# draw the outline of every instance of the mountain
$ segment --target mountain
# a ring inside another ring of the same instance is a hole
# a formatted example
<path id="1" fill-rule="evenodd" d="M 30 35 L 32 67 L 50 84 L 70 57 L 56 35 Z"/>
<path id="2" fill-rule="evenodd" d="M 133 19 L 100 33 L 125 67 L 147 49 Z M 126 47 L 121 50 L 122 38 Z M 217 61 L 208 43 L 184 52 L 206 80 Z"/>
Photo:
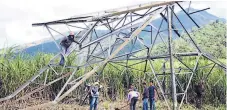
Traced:
<path id="1" fill-rule="evenodd" d="M 207 12 L 208 11 L 203 11 L 201 12 L 195 13 L 190 15 L 197 24 L 201 27 L 206 26 L 204 25 L 217 21 L 215 20 L 219 20 L 225 22 L 226 22 L 226 20 L 222 18 L 220 18 Z M 190 32 L 196 26 L 193 22 L 183 11 L 180 11 L 177 13 L 176 14 L 178 18 L 184 26 L 186 30 Z M 183 29 L 175 16 L 173 16 L 172 22 L 174 25 L 176 29 L 182 28 Z M 145 40 L 143 41 L 148 41 L 145 43 L 149 44 L 151 40 L 150 41 L 150 37 L 146 37 L 146 36 L 150 36 L 150 33 L 143 32 L 142 31 L 141 36 L 144 36 Z M 166 28 L 168 24 L 167 23 L 164 19 L 162 25 L 163 26 L 159 29 L 162 31 L 164 30 L 164 32 L 167 36 L 168 32 Z M 160 18 L 155 20 L 151 23 L 157 28 L 159 28 L 159 26 L 162 20 L 162 18 Z M 192 8 L 191 8 L 190 7 L 189 12 L 194 12 L 198 10 Z M 173 31 L 173 39 L 179 38 L 178 37 Z M 183 30 L 178 30 L 180 34 L 181 32 L 182 34 Z M 146 30 L 150 30 L 150 27 L 147 27 Z M 157 33 L 153 33 L 152 36 L 155 36 L 156 34 Z M 187 9 L 184 10 L 188 10 L 188 7 Z M 161 41 L 156 41 L 159 42 Z M 161 40 L 160 38 L 159 40 Z M 165 39 L 165 36 L 164 37 Z"/>
<path id="2" fill-rule="evenodd" d="M 38 52 L 51 53 L 55 53 L 59 51 L 54 42 L 49 39 L 47 39 L 33 43 L 32 44 L 32 45 L 25 46 L 25 47 L 22 52 L 25 53 L 27 53 L 33 55 L 37 53 Z M 195 13 L 190 16 L 196 21 L 196 23 L 201 27 L 203 27 L 205 25 L 215 21 L 218 20 L 226 22 L 226 20 L 222 18 L 220 18 L 211 14 L 206 11 L 202 11 L 202 12 Z M 177 15 L 179 19 L 184 25 L 187 30 L 189 30 L 189 32 L 196 26 L 182 10 L 175 14 Z M 139 36 L 144 40 L 147 45 L 151 44 L 151 40 L 154 40 L 150 38 L 151 33 L 149 32 L 141 32 Z M 154 26 L 158 29 L 159 26 L 161 21 L 162 21 L 162 18 L 157 18 L 152 22 L 153 26 Z M 181 28 L 181 26 L 176 17 L 174 16 L 172 21 L 176 28 L 176 29 Z M 162 27 L 160 30 L 164 31 L 164 34 L 168 34 L 168 32 L 166 28 L 167 26 L 167 22 L 165 21 L 163 21 Z M 101 35 L 104 33 L 106 33 L 106 30 L 97 30 L 97 34 Z M 154 29 L 152 29 L 153 33 L 152 32 L 153 39 L 156 34 L 158 32 Z M 173 39 L 177 39 L 178 37 L 173 31 Z M 192 12 L 197 11 L 196 9 L 190 8 L 189 11 Z M 151 30 L 150 27 L 146 27 L 144 30 Z M 157 39 L 156 42 L 157 43 L 161 41 L 161 39 Z M 164 35 L 163 38 L 165 39 L 168 38 Z M 139 46 L 139 44 L 136 44 L 135 48 Z M 182 30 L 179 30 L 179 33 L 182 33 Z M 60 41 L 58 38 L 58 42 Z M 189 9 L 184 9 L 187 10 Z M 97 37 L 92 37 L 95 38 Z M 136 42 L 138 43 L 140 42 Z"/>
<path id="3" fill-rule="evenodd" d="M 192 30 L 194 31 L 189 34 L 193 35 L 192 38 L 200 48 L 201 50 L 210 55 L 219 59 L 226 59 L 226 24 L 222 21 L 216 21 L 218 22 L 209 23 L 208 25 L 202 26 L 204 27 L 196 30 Z M 190 43 L 182 39 L 177 39 L 173 41 L 173 46 L 174 52 L 182 53 L 187 52 L 195 52 L 195 47 L 191 46 L 187 46 L 191 44 Z M 154 51 L 151 52 L 155 55 L 161 54 L 165 54 L 167 52 L 168 48 L 162 43 L 160 43 L 156 45 L 155 44 Z M 181 38 L 187 38 L 187 35 L 185 34 L 181 36 L 183 37 Z"/>

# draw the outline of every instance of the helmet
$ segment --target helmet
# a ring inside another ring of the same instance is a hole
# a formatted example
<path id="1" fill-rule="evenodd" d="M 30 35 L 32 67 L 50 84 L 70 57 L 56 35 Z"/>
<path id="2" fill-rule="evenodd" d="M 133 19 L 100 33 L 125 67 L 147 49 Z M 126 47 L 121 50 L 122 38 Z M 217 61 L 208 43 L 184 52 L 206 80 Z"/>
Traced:
<path id="1" fill-rule="evenodd" d="M 70 35 L 74 35 L 74 31 L 73 33 L 71 30 Z"/>

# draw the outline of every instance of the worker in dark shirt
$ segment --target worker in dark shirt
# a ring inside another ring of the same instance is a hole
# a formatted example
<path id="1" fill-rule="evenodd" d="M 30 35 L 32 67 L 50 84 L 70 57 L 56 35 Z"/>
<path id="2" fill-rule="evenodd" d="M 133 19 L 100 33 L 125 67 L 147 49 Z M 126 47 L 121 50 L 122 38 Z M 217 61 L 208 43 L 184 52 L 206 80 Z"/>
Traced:
<path id="1" fill-rule="evenodd" d="M 151 80 L 150 83 L 150 87 L 148 88 L 149 94 L 150 108 L 150 110 L 155 110 L 155 99 L 156 95 L 155 92 L 156 88 L 153 84 L 153 80 Z"/>
<path id="2" fill-rule="evenodd" d="M 100 82 L 95 82 L 90 88 L 90 93 L 91 97 L 90 102 L 90 110 L 96 110 L 98 109 L 97 105 L 98 107 L 99 93 L 99 92 L 102 87 L 103 86 L 98 83 Z"/>
<path id="3" fill-rule="evenodd" d="M 91 92 L 91 85 L 90 84 L 86 84 L 86 89 L 84 90 L 88 92 L 87 96 L 88 94 L 89 98 L 89 106 L 91 104 L 92 98 L 90 90 Z"/>
<path id="4" fill-rule="evenodd" d="M 205 89 L 204 85 L 204 81 L 202 80 L 195 85 L 196 101 L 196 107 L 200 109 L 202 108 L 202 100 L 204 93 Z"/>
<path id="5" fill-rule="evenodd" d="M 74 33 L 72 32 L 71 31 L 70 35 L 61 40 L 60 44 L 62 48 L 63 54 L 66 54 L 68 49 L 72 43 L 73 42 L 74 42 L 78 44 L 81 44 L 75 40 L 74 39 Z M 59 65 L 64 65 L 65 61 L 65 60 L 62 54 L 61 55 L 61 59 Z"/>
<path id="6" fill-rule="evenodd" d="M 144 83 L 143 81 L 143 88 L 144 88 L 143 92 L 142 96 L 143 95 L 142 99 L 143 101 L 143 110 L 148 110 L 148 103 L 149 93 L 148 88 L 145 81 Z"/>

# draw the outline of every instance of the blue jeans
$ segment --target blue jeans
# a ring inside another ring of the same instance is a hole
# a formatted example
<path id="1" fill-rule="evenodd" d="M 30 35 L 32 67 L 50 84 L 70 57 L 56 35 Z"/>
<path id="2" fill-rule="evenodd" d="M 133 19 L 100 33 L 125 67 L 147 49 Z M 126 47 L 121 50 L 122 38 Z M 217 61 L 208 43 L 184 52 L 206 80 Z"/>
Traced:
<path id="1" fill-rule="evenodd" d="M 59 65 L 62 65 L 63 66 L 65 62 L 64 56 L 61 54 L 61 59 L 59 63 Z M 67 53 L 67 49 L 69 48 L 65 47 L 62 46 L 61 48 L 63 53 L 66 54 Z"/>
<path id="2" fill-rule="evenodd" d="M 155 102 L 154 98 L 150 98 L 150 110 L 155 110 Z"/>
<path id="3" fill-rule="evenodd" d="M 143 101 L 143 110 L 148 110 L 148 98 L 144 98 Z"/>
<path id="4" fill-rule="evenodd" d="M 63 66 L 65 62 L 64 56 L 61 54 L 61 59 L 59 63 L 59 65 L 62 65 Z"/>
<path id="5" fill-rule="evenodd" d="M 97 109 L 98 101 L 98 97 L 92 97 L 91 100 L 90 106 L 90 110 L 98 110 Z M 93 108 L 94 108 L 95 109 L 93 109 Z"/>

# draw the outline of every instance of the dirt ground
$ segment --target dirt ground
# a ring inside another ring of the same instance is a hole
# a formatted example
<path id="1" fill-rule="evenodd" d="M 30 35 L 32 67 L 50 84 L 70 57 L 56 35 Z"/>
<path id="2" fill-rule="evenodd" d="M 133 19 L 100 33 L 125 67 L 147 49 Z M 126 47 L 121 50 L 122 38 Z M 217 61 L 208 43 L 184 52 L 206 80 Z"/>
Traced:
<path id="1" fill-rule="evenodd" d="M 3 110 L 89 110 L 89 105 L 85 105 L 81 106 L 76 104 L 54 104 L 50 102 L 46 101 L 42 101 L 36 100 L 38 101 L 23 102 L 19 102 L 15 103 L 11 102 L 7 102 L 2 104 L 0 104 L 0 109 Z M 98 110 L 128 110 L 129 108 L 129 107 L 126 102 L 122 101 L 118 101 L 114 102 L 104 101 L 106 102 L 100 102 L 98 106 Z M 140 100 L 137 104 L 137 108 L 138 110 L 142 109 L 142 103 Z M 42 103 L 44 104 L 39 104 Z"/>
<path id="2" fill-rule="evenodd" d="M 2 103 L 0 105 L 0 110 L 89 110 L 89 105 L 85 105 L 81 106 L 80 105 L 71 103 L 72 104 L 64 104 L 60 103 L 54 104 L 52 102 L 43 100 L 28 100 L 26 101 L 22 101 L 24 102 L 19 101 L 15 102 L 14 101 Z M 129 107 L 125 101 L 117 101 L 113 102 L 107 101 L 101 101 L 98 105 L 98 110 L 129 110 Z M 167 110 L 168 108 L 165 103 L 166 102 L 162 101 L 158 100 L 156 103 L 156 109 L 159 110 Z M 187 110 L 191 110 L 196 109 L 191 105 L 184 105 L 184 108 L 181 109 Z M 142 108 L 142 102 L 140 99 L 137 103 L 137 109 L 135 110 L 141 110 Z"/>
<path id="3" fill-rule="evenodd" d="M 71 100 L 67 102 L 62 103 L 58 103 L 54 104 L 54 103 L 49 101 L 49 100 L 34 98 L 28 98 L 30 99 L 20 100 L 19 101 L 13 100 L 4 102 L 0 102 L 0 110 L 89 110 L 89 105 L 87 104 L 81 106 L 77 104 L 79 102 L 71 101 Z M 118 100 L 113 102 L 100 100 L 100 102 L 98 105 L 98 110 L 129 110 L 129 106 L 127 105 L 126 101 Z M 156 107 L 157 110 L 167 110 L 168 108 L 166 105 L 165 101 L 161 100 L 157 100 L 155 103 Z M 226 107 L 223 103 L 223 105 L 219 107 L 215 107 L 210 105 L 203 105 L 203 109 L 206 110 L 225 110 L 225 106 Z M 194 105 L 195 104 L 183 104 L 181 109 L 184 110 L 194 110 L 196 109 Z M 142 110 L 142 100 L 140 99 L 137 103 L 137 109 L 135 110 Z M 171 106 L 171 102 L 169 101 L 167 101 L 170 106 Z"/>
<path id="4" fill-rule="evenodd" d="M 48 105 L 47 107 L 44 103 L 43 105 L 39 105 L 25 108 L 24 110 L 35 110 L 33 109 L 38 110 L 89 110 L 89 105 L 83 105 L 83 106 L 71 104 L 48 104 Z M 98 108 L 98 110 L 119 110 L 117 109 L 122 110 L 129 110 L 129 105 L 128 107 L 126 102 L 111 102 L 105 101 L 107 102 L 103 102 L 99 103 Z M 142 106 L 140 106 L 139 102 L 137 105 L 138 110 L 140 110 Z"/>

